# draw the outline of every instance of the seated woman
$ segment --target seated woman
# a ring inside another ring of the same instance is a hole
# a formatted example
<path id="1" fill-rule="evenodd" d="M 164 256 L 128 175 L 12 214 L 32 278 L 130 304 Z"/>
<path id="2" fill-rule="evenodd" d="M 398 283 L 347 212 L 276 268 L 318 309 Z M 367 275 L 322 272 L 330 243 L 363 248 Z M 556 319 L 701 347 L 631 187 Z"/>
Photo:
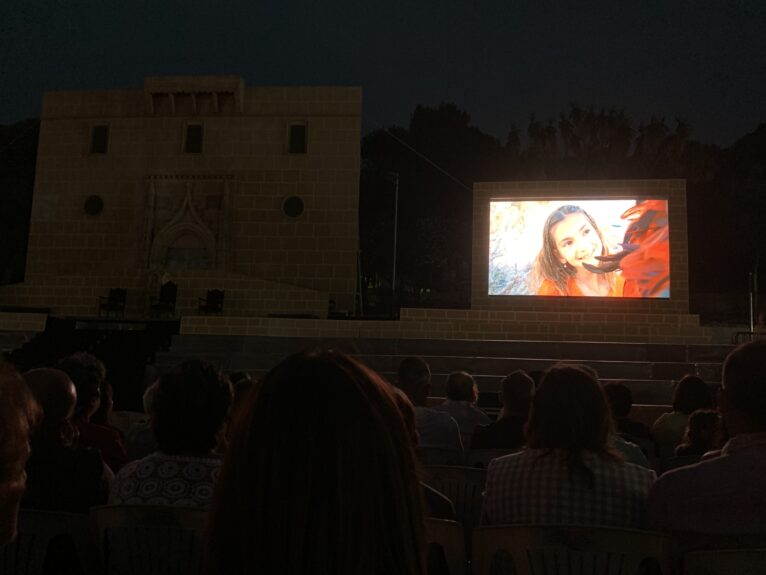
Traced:
<path id="1" fill-rule="evenodd" d="M 617 272 L 607 273 L 595 273 L 586 266 L 598 267 L 600 263 L 596 256 L 605 256 L 609 254 L 604 238 L 595 221 L 585 210 L 575 205 L 565 205 L 556 209 L 548 216 L 543 229 L 543 246 L 535 261 L 532 276 L 533 291 L 539 295 L 623 297 L 625 280 Z"/>
<path id="2" fill-rule="evenodd" d="M 649 489 L 655 478 L 654 471 L 623 462 L 621 456 L 609 444 L 612 422 L 606 399 L 594 371 L 584 366 L 559 364 L 548 371 L 534 397 L 527 428 L 527 450 L 496 459 L 489 464 L 482 520 L 483 524 L 543 524 L 592 525 L 637 528 L 641 526 Z"/>
<path id="3" fill-rule="evenodd" d="M 676 447 L 681 443 L 687 426 L 690 414 L 698 409 L 711 409 L 713 405 L 713 398 L 708 386 L 700 377 L 688 374 L 684 376 L 676 385 L 673 393 L 672 404 L 672 411 L 661 415 L 652 426 L 651 433 L 655 441 L 660 459 L 663 468 L 668 461 L 675 456 Z"/>
<path id="4" fill-rule="evenodd" d="M 160 377 L 153 397 L 151 419 L 158 446 L 158 450 L 139 460 L 129 463 L 118 472 L 112 483 L 109 496 L 109 504 L 172 505 L 195 507 L 207 507 L 211 503 L 214 485 L 220 470 L 221 460 L 216 451 L 224 435 L 225 423 L 232 397 L 232 390 L 229 381 L 211 365 L 202 361 L 190 360 Z"/>
<path id="5" fill-rule="evenodd" d="M 675 450 L 675 455 L 679 457 L 700 459 L 708 452 L 721 447 L 721 416 L 717 411 L 708 409 L 700 409 L 693 412 L 689 417 L 688 424 L 681 444 Z"/>
<path id="6" fill-rule="evenodd" d="M 40 418 L 40 410 L 30 391 L 15 371 L 0 360 L 0 547 L 15 538 L 18 512 L 26 481 L 25 466 L 30 453 L 29 434 Z"/>
<path id="7" fill-rule="evenodd" d="M 73 446 L 76 433 L 72 420 L 77 400 L 75 386 L 64 372 L 56 369 L 41 368 L 28 371 L 23 377 L 43 411 L 42 423 L 34 430 L 31 443 L 32 451 L 26 466 L 27 488 L 22 501 L 22 507 L 37 509 L 86 513 L 90 507 L 105 503 L 109 480 L 113 475 L 96 449 Z"/>
<path id="8" fill-rule="evenodd" d="M 234 575 L 255 572 L 263 575 L 332 574 L 336 575 L 377 574 L 417 575 L 424 573 L 425 541 L 422 498 L 416 472 L 415 455 L 390 387 L 379 376 L 348 356 L 332 352 L 294 354 L 269 372 L 249 395 L 236 418 L 219 483 L 210 522 L 208 573 Z"/>

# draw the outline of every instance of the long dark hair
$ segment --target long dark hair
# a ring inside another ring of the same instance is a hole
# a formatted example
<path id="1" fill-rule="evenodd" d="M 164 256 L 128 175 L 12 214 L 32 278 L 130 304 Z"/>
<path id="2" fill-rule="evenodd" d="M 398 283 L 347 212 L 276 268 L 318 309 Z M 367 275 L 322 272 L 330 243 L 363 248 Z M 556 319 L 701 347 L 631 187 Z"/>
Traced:
<path id="1" fill-rule="evenodd" d="M 261 380 L 238 412 L 215 496 L 210 522 L 208 574 L 238 575 L 253 572 L 266 575 L 324 575 L 387 574 L 422 575 L 425 544 L 423 510 L 413 448 L 389 386 L 376 374 L 350 357 L 334 352 L 307 352 L 288 357 Z"/>
<path id="2" fill-rule="evenodd" d="M 554 366 L 547 371 L 533 399 L 527 430 L 527 443 L 530 448 L 545 449 L 561 449 L 567 453 L 567 460 L 571 474 L 581 473 L 593 487 L 594 475 L 583 462 L 582 453 L 586 451 L 594 453 L 606 460 L 621 461 L 621 457 L 609 444 L 609 438 L 612 431 L 612 420 L 608 404 L 595 372 L 587 366 L 561 363 Z"/>
<path id="3" fill-rule="evenodd" d="M 576 270 L 567 263 L 562 264 L 559 258 L 560 253 L 552 237 L 552 228 L 570 215 L 579 213 L 583 214 L 586 219 L 596 232 L 602 245 L 602 256 L 607 255 L 608 251 L 602 234 L 594 219 L 581 207 L 574 205 L 563 205 L 553 211 L 547 218 L 543 228 L 543 246 L 535 261 L 531 278 L 536 289 L 545 280 L 553 281 L 562 295 L 566 294 L 568 280 L 576 275 Z M 604 274 L 611 287 L 613 283 L 613 274 Z"/>

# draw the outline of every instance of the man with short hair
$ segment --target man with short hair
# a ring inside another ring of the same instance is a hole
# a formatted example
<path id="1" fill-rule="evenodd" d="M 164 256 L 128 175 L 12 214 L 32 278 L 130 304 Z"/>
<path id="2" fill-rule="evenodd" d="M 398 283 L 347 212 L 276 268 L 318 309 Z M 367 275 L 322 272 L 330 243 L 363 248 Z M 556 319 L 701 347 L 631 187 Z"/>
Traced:
<path id="1" fill-rule="evenodd" d="M 474 432 L 471 444 L 471 449 L 519 449 L 525 445 L 524 427 L 527 421 L 530 406 L 534 393 L 534 381 L 524 370 L 518 370 L 504 377 L 498 395 L 503 405 L 500 419 L 490 424 L 477 427 Z"/>
<path id="2" fill-rule="evenodd" d="M 463 450 L 458 423 L 447 413 L 426 407 L 428 397 L 431 387 L 431 375 L 429 366 L 423 359 L 416 357 L 410 357 L 403 360 L 398 369 L 396 386 L 406 394 L 415 408 L 417 429 L 420 440 L 419 446 L 425 448 L 438 448 Z"/>
<path id="3" fill-rule="evenodd" d="M 470 374 L 464 371 L 457 371 L 449 374 L 446 383 L 446 392 L 447 398 L 444 403 L 433 408 L 438 411 L 442 411 L 450 414 L 458 424 L 462 442 L 464 446 L 470 445 L 472 435 L 477 426 L 489 424 L 490 420 L 488 416 L 474 404 L 478 399 L 478 388 L 474 379 Z"/>
<path id="4" fill-rule="evenodd" d="M 610 406 L 616 427 L 616 433 L 630 436 L 629 440 L 636 439 L 651 439 L 651 434 L 649 428 L 644 424 L 629 417 L 633 402 L 632 392 L 624 383 L 612 382 L 603 386 L 603 388 Z"/>
<path id="5" fill-rule="evenodd" d="M 648 523 L 651 528 L 675 532 L 688 532 L 712 534 L 755 534 L 766 535 L 766 491 L 763 484 L 766 479 L 766 341 L 757 341 L 744 344 L 730 353 L 724 362 L 719 407 L 731 438 L 723 448 L 719 457 L 668 472 L 655 483 L 649 495 Z"/>

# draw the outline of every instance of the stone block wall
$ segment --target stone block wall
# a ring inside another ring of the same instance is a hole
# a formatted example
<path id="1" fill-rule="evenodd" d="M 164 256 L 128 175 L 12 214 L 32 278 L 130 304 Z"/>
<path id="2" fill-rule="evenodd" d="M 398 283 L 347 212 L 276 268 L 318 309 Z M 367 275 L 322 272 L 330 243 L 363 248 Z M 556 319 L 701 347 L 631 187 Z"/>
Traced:
<path id="1" fill-rule="evenodd" d="M 295 307 L 326 310 L 329 298 L 335 300 L 339 309 L 353 309 L 355 291 L 358 241 L 357 216 L 360 161 L 361 87 L 246 87 L 239 77 L 148 77 L 143 89 L 90 92 L 54 92 L 46 94 L 43 105 L 25 285 L 0 288 L 0 305 L 25 305 L 32 300 L 63 315 L 94 309 L 84 302 L 114 286 L 140 292 L 139 300 L 149 300 L 150 276 L 164 273 L 167 248 L 204 249 L 211 273 L 226 283 L 232 275 L 253 279 L 252 288 L 267 290 L 260 300 L 275 305 L 270 311 L 283 312 Z M 289 153 L 290 126 L 306 126 L 306 153 Z M 202 153 L 185 152 L 187 125 L 202 125 Z M 95 126 L 108 126 L 107 153 L 92 153 L 91 138 Z M 284 199 L 295 196 L 303 199 L 304 213 L 290 218 L 282 210 Z M 85 200 L 94 194 L 104 203 L 100 213 L 86 213 Z M 265 307 L 248 304 L 234 313 L 264 312 Z M 234 296 L 232 305 L 251 300 Z"/>

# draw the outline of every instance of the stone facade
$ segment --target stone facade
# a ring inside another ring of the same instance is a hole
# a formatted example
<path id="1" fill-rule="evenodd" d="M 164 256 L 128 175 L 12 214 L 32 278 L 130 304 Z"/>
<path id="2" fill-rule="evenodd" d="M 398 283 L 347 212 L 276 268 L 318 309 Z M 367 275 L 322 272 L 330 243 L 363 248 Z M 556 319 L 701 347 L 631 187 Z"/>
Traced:
<path id="1" fill-rule="evenodd" d="M 232 316 L 298 313 L 326 316 L 330 299 L 341 309 L 353 309 L 356 282 L 361 118 L 361 89 L 357 87 L 246 87 L 239 77 L 147 77 L 143 89 L 47 93 L 43 104 L 25 283 L 0 288 L 1 305 L 44 307 L 59 315 L 95 315 L 101 295 L 116 287 L 128 288 L 126 315 L 145 318 L 151 297 L 157 297 L 161 281 L 172 280 L 179 285 L 177 315 L 196 312 L 197 300 L 210 289 L 226 289 L 225 313 Z M 289 217 L 283 207 L 287 198 L 301 198 L 303 213 Z"/>

